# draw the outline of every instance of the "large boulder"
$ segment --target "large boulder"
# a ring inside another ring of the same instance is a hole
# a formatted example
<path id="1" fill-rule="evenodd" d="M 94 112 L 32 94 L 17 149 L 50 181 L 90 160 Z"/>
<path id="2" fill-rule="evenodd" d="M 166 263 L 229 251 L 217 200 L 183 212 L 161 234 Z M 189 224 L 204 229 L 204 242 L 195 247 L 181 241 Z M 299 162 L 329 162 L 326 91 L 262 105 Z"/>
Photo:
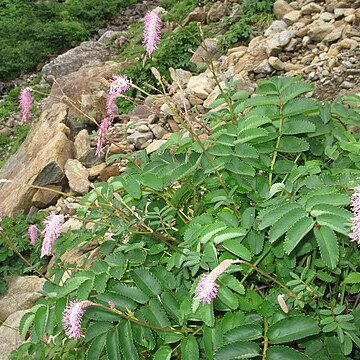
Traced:
<path id="1" fill-rule="evenodd" d="M 110 55 L 107 47 L 100 43 L 96 41 L 87 41 L 72 49 L 58 56 L 50 62 L 43 67 L 42 72 L 45 79 L 52 82 L 53 78 L 57 79 L 61 77 L 72 73 L 78 70 L 83 66 L 92 62 L 96 60 L 103 61 L 108 59 Z"/>
<path id="2" fill-rule="evenodd" d="M 64 178 L 64 166 L 66 162 L 72 155 L 72 142 L 68 139 L 69 129 L 65 124 L 68 108 L 65 104 L 56 103 L 46 109 L 42 114 L 38 122 L 34 125 L 26 139 L 15 154 L 10 158 L 6 164 L 0 171 L 0 179 L 7 179 L 0 182 L 0 198 L 1 210 L 8 215 L 13 215 L 21 210 L 26 212 L 30 209 L 32 198 L 38 189 L 32 186 L 42 186 L 61 183 Z"/>
<path id="3" fill-rule="evenodd" d="M 119 63 L 110 61 L 104 63 L 96 62 L 90 63 L 76 71 L 59 79 L 53 84 L 50 95 L 46 101 L 44 106 L 48 107 L 58 102 L 61 97 L 66 101 L 65 97 L 69 98 L 68 102 L 72 102 L 75 106 L 71 105 L 69 106 L 67 123 L 74 135 L 82 129 L 90 125 L 95 127 L 96 125 L 92 119 L 99 122 L 106 116 L 106 101 L 108 89 L 105 81 L 110 79 L 126 66 L 132 63 Z"/>
<path id="4" fill-rule="evenodd" d="M 8 283 L 9 288 L 7 294 L 0 297 L 0 320 L 4 321 L 12 314 L 18 311 L 30 309 L 34 304 L 42 295 L 37 292 L 41 290 L 45 282 L 45 280 L 36 276 L 23 276 L 19 277 L 11 278 Z"/>

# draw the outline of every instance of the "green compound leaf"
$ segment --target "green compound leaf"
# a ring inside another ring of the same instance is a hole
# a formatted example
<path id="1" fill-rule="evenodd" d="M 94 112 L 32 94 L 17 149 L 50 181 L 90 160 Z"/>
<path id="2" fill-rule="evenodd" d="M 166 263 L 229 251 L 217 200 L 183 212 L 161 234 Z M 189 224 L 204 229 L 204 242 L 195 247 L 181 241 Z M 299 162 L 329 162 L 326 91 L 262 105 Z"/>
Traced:
<path id="1" fill-rule="evenodd" d="M 34 323 L 34 327 L 36 335 L 37 335 L 38 339 L 42 339 L 43 336 L 45 331 L 49 315 L 49 310 L 48 306 L 43 305 L 38 308 L 35 314 Z"/>
<path id="2" fill-rule="evenodd" d="M 358 272 L 352 272 L 344 279 L 344 283 L 349 284 L 351 284 L 360 283 L 360 273 Z"/>
<path id="3" fill-rule="evenodd" d="M 321 256 L 327 267 L 331 269 L 335 268 L 339 260 L 339 250 L 338 241 L 335 233 L 332 229 L 325 225 L 314 228 L 314 234 L 317 242 L 320 249 Z"/>
<path id="4" fill-rule="evenodd" d="M 316 219 L 319 225 L 326 226 L 330 227 L 333 230 L 346 236 L 348 236 L 350 229 L 345 227 L 346 223 L 345 223 L 343 218 L 332 214 L 322 214 L 316 217 Z"/>
<path id="5" fill-rule="evenodd" d="M 297 119 L 290 119 L 284 122 L 283 129 L 283 135 L 294 135 L 298 134 L 311 133 L 316 131 L 316 126 L 312 123 L 308 121 L 295 118 Z"/>
<path id="6" fill-rule="evenodd" d="M 120 349 L 122 354 L 126 360 L 138 360 L 139 356 L 136 348 L 134 342 L 133 338 L 132 329 L 129 321 L 122 321 L 119 325 L 120 329 L 121 329 L 119 333 L 119 341 Z"/>
<path id="7" fill-rule="evenodd" d="M 213 241 L 217 245 L 224 242 L 225 241 L 231 239 L 242 237 L 246 235 L 246 230 L 241 228 L 229 228 L 214 236 Z"/>
<path id="8" fill-rule="evenodd" d="M 104 333 L 104 334 L 97 337 L 92 341 L 87 351 L 86 358 L 88 360 L 99 360 L 102 352 L 105 346 L 106 340 L 106 333 Z"/>
<path id="9" fill-rule="evenodd" d="M 318 334 L 321 330 L 316 320 L 310 317 L 306 316 L 295 316 L 280 320 L 271 326 L 270 327 L 267 334 L 269 339 L 272 344 L 280 344 L 290 342 L 310 336 Z"/>
<path id="10" fill-rule="evenodd" d="M 108 332 L 106 338 L 106 346 L 108 357 L 109 359 L 116 360 L 121 360 L 121 356 L 120 349 L 119 340 L 118 327 L 113 327 L 115 328 L 109 331 Z"/>
<path id="11" fill-rule="evenodd" d="M 294 223 L 307 216 L 307 213 L 301 208 L 295 208 L 284 215 L 273 225 L 269 232 L 269 240 L 272 244 L 274 242 L 284 234 L 292 227 Z"/>
<path id="12" fill-rule="evenodd" d="M 225 343 L 230 343 L 238 341 L 244 341 L 255 340 L 261 337 L 262 337 L 262 333 L 263 329 L 260 325 L 250 324 L 246 324 L 248 325 L 242 325 L 234 328 L 224 334 L 224 339 Z"/>
<path id="13" fill-rule="evenodd" d="M 20 321 L 19 328 L 19 332 L 22 340 L 25 341 L 27 333 L 35 317 L 35 314 L 31 312 L 26 312 L 22 317 Z"/>
<path id="14" fill-rule="evenodd" d="M 283 136 L 281 140 L 279 146 L 277 150 L 280 152 L 289 153 L 295 153 L 307 151 L 311 148 L 310 147 L 309 143 L 305 140 L 301 138 L 294 136 Z"/>
<path id="15" fill-rule="evenodd" d="M 230 240 L 227 240 L 222 243 L 222 245 L 225 249 L 239 257 L 247 261 L 251 261 L 252 257 L 252 255 L 250 251 L 243 245 L 242 245 L 238 239 L 234 239 Z"/>
<path id="16" fill-rule="evenodd" d="M 132 271 L 131 272 L 131 277 L 133 278 L 134 282 L 143 292 L 152 297 L 156 296 L 161 294 L 162 290 L 161 286 L 157 280 L 148 270 L 144 269 L 136 269 Z"/>
<path id="17" fill-rule="evenodd" d="M 115 292 L 128 298 L 133 300 L 138 303 L 143 304 L 147 303 L 150 297 L 138 288 L 134 286 L 129 286 L 120 282 L 111 280 L 109 284 L 108 289 L 110 291 Z"/>
<path id="18" fill-rule="evenodd" d="M 259 230 L 262 230 L 272 225 L 277 221 L 284 215 L 288 213 L 290 211 L 296 208 L 300 208 L 300 207 L 297 203 L 293 202 L 286 202 L 278 206 L 269 208 L 270 209 L 265 209 L 260 212 L 258 217 L 262 220 L 261 221 L 259 225 Z"/>
<path id="19" fill-rule="evenodd" d="M 182 360 L 195 360 L 199 359 L 199 347 L 196 338 L 192 334 L 181 340 L 181 355 Z"/>
<path id="20" fill-rule="evenodd" d="M 267 350 L 266 355 L 266 359 L 269 360 L 310 360 L 310 358 L 304 354 L 300 352 L 288 347 L 276 346 L 272 346 Z"/>
<path id="21" fill-rule="evenodd" d="M 93 322 L 88 328 L 86 331 L 85 338 L 85 342 L 89 342 L 90 341 L 96 337 L 105 333 L 111 328 L 114 326 L 111 322 L 97 321 L 98 322 Z"/>
<path id="22" fill-rule="evenodd" d="M 156 352 L 153 359 L 156 360 L 169 360 L 171 359 L 172 349 L 168 346 L 161 346 Z"/>
<path id="23" fill-rule="evenodd" d="M 260 356 L 260 347 L 256 344 L 252 342 L 246 341 L 239 341 L 235 342 L 222 346 L 215 354 L 215 360 L 224 360 L 245 359 L 254 358 Z"/>
<path id="24" fill-rule="evenodd" d="M 285 253 L 289 255 L 295 248 L 300 242 L 307 233 L 313 228 L 314 222 L 312 218 L 308 217 L 298 220 L 289 230 L 285 238 L 284 245 L 284 249 Z"/>

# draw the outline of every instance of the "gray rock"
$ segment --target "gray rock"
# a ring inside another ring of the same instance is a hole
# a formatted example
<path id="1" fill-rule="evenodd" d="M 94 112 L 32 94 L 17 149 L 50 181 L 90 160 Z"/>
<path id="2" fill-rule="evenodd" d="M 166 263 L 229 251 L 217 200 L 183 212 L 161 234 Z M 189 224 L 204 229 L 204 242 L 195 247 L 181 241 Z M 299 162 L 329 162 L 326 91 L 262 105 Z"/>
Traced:
<path id="1" fill-rule="evenodd" d="M 196 7 L 192 12 L 187 15 L 183 22 L 183 26 L 184 26 L 188 25 L 191 22 L 195 22 L 206 23 L 207 18 L 207 14 L 204 7 Z"/>
<path id="2" fill-rule="evenodd" d="M 272 37 L 266 42 L 266 53 L 270 56 L 274 56 L 278 55 L 283 47 L 286 46 L 295 35 L 294 31 L 285 30 L 278 33 L 276 34 Z"/>
<path id="3" fill-rule="evenodd" d="M 167 140 L 154 140 L 151 144 L 146 147 L 146 153 L 149 154 L 150 154 L 158 150 L 161 146 L 167 142 Z"/>
<path id="4" fill-rule="evenodd" d="M 287 29 L 288 26 L 286 22 L 282 20 L 275 20 L 268 28 L 264 33 L 265 36 L 267 37 L 274 34 L 282 31 Z"/>
<path id="5" fill-rule="evenodd" d="M 299 20 L 301 16 L 301 12 L 297 10 L 294 10 L 284 15 L 283 20 L 287 25 L 291 25 Z"/>
<path id="6" fill-rule="evenodd" d="M 18 311 L 30 309 L 34 304 L 42 295 L 37 292 L 41 290 L 46 280 L 35 276 L 21 276 L 19 277 L 10 278 L 8 282 L 8 291 L 6 295 L 0 296 L 0 320 L 4 321 L 12 314 Z"/>
<path id="7" fill-rule="evenodd" d="M 61 186 L 55 185 L 47 185 L 46 188 L 50 189 L 49 191 L 42 189 L 40 189 L 37 191 L 32 199 L 32 205 L 38 208 L 39 209 L 43 209 L 48 207 L 52 205 L 55 205 L 60 195 L 58 192 L 61 192 L 62 188 Z"/>
<path id="8" fill-rule="evenodd" d="M 208 38 L 204 40 L 204 42 L 203 46 L 199 46 L 191 58 L 190 61 L 196 64 L 202 64 L 211 59 L 214 60 L 218 59 L 220 57 L 220 53 L 217 48 L 218 40 L 216 39 L 212 39 Z M 203 48 L 206 47 L 207 51 Z"/>
<path id="9" fill-rule="evenodd" d="M 319 21 L 321 22 L 316 22 L 312 23 L 309 27 L 308 35 L 312 41 L 317 42 L 321 42 L 326 36 L 328 34 L 335 30 L 335 29 L 334 25 Z"/>
<path id="10" fill-rule="evenodd" d="M 153 124 L 149 126 L 151 127 L 150 128 L 153 133 L 155 137 L 155 138 L 160 139 L 164 136 L 167 132 L 163 127 L 157 124 Z"/>
<path id="11" fill-rule="evenodd" d="M 70 189 L 78 193 L 83 195 L 87 193 L 90 187 L 90 183 L 88 179 L 88 171 L 78 160 L 74 159 L 69 159 L 65 165 L 65 173 L 68 180 Z"/>
<path id="12" fill-rule="evenodd" d="M 84 42 L 78 46 L 57 57 L 49 63 L 45 65 L 42 69 L 42 74 L 47 81 L 52 82 L 52 76 L 58 78 L 67 75 L 80 69 L 84 65 L 94 61 L 95 60 L 103 61 L 109 58 L 109 52 L 107 48 L 103 45 L 95 41 L 87 41 L 89 42 Z"/>
<path id="13" fill-rule="evenodd" d="M 208 12 L 207 18 L 208 22 L 214 22 L 219 21 L 224 17 L 230 14 L 229 8 L 228 8 L 226 4 L 219 1 L 212 5 L 212 6 Z"/>
<path id="14" fill-rule="evenodd" d="M 104 149 L 104 152 L 99 156 L 94 153 L 96 153 L 96 149 L 94 148 L 90 148 L 79 160 L 85 167 L 89 168 L 97 165 L 101 163 L 105 160 L 105 155 L 107 148 L 106 146 Z"/>
<path id="15" fill-rule="evenodd" d="M 270 57 L 268 60 L 269 64 L 276 70 L 283 70 L 284 68 L 284 64 L 279 58 L 275 57 Z"/>

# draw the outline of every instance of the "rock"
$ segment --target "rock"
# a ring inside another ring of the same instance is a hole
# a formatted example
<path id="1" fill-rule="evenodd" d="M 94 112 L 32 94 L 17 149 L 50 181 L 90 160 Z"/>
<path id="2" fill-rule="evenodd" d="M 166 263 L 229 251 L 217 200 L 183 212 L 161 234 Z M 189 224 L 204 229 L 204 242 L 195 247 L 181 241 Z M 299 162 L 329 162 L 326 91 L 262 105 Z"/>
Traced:
<path id="1" fill-rule="evenodd" d="M 322 14 L 321 12 L 319 19 L 325 22 L 328 22 L 334 19 L 334 14 L 327 12 L 323 12 Z"/>
<path id="2" fill-rule="evenodd" d="M 48 191 L 42 189 L 39 189 L 35 194 L 32 200 L 32 205 L 38 208 L 38 209 L 42 209 L 46 208 L 51 205 L 55 205 L 58 199 L 58 198 L 62 195 L 57 192 L 61 192 L 62 188 L 61 186 L 55 185 L 48 185 L 45 187 L 52 190 Z"/>
<path id="3" fill-rule="evenodd" d="M 181 69 L 177 69 L 175 70 L 170 72 L 171 77 L 173 81 L 177 83 L 177 85 L 181 85 L 180 86 L 183 90 L 187 85 L 189 81 L 192 76 L 191 72 Z"/>
<path id="4" fill-rule="evenodd" d="M 62 77 L 57 80 L 57 84 L 53 84 L 50 96 L 44 101 L 44 108 L 49 107 L 58 102 L 58 98 L 63 97 L 63 93 L 76 104 L 80 104 L 81 111 L 90 111 L 90 115 L 99 123 L 106 117 L 106 104 L 108 88 L 104 82 L 104 79 L 110 79 L 122 69 L 131 63 L 119 63 L 110 61 L 105 63 L 90 63 L 77 71 L 68 75 Z M 87 128 L 90 123 L 91 127 L 95 123 L 72 106 L 68 106 L 67 124 L 74 136 L 82 129 Z"/>
<path id="5" fill-rule="evenodd" d="M 111 143 L 107 152 L 107 156 L 110 156 L 116 154 L 123 154 L 127 152 L 127 148 L 125 144 L 121 144 L 113 143 L 112 144 Z"/>
<path id="6" fill-rule="evenodd" d="M 74 155 L 76 159 L 79 159 L 85 155 L 88 150 L 90 150 L 90 139 L 87 129 L 82 129 L 75 138 L 74 145 Z"/>
<path id="7" fill-rule="evenodd" d="M 155 138 L 160 139 L 164 136 L 167 132 L 163 127 L 157 124 L 154 124 L 150 125 L 150 128 L 155 137 Z"/>
<path id="8" fill-rule="evenodd" d="M 340 39 L 342 35 L 345 25 L 339 26 L 335 26 L 334 24 L 335 27 L 336 28 L 324 37 L 323 41 L 329 43 L 334 42 Z"/>
<path id="9" fill-rule="evenodd" d="M 213 4 L 208 12 L 207 18 L 208 22 L 214 22 L 219 21 L 226 16 L 230 14 L 229 8 L 228 8 L 226 4 L 219 1 L 214 4 Z"/>
<path id="10" fill-rule="evenodd" d="M 334 25 L 327 23 L 322 22 L 320 21 L 321 22 L 316 22 L 312 23 L 309 27 L 308 35 L 312 41 L 317 42 L 319 42 L 323 40 L 326 36 L 328 34 L 335 30 L 335 29 Z"/>
<path id="11" fill-rule="evenodd" d="M 188 99 L 191 105 L 194 106 L 198 105 L 202 105 L 204 101 L 204 99 L 198 97 L 192 93 L 191 92 L 188 96 Z"/>
<path id="12" fill-rule="evenodd" d="M 192 93 L 194 89 L 201 89 L 207 93 L 207 95 L 212 91 L 215 86 L 215 81 L 201 74 L 201 75 L 196 76 L 192 76 L 189 81 L 187 87 L 187 92 Z"/>
<path id="13" fill-rule="evenodd" d="M 167 142 L 167 140 L 154 140 L 151 144 L 146 147 L 146 149 L 145 149 L 147 154 L 150 154 L 158 150 L 161 146 Z"/>
<path id="14" fill-rule="evenodd" d="M 292 31 L 284 30 L 286 31 L 280 31 L 282 32 L 276 34 L 267 41 L 266 46 L 266 53 L 270 56 L 274 56 L 278 55 L 283 47 L 286 46 L 295 35 L 296 34 Z"/>
<path id="15" fill-rule="evenodd" d="M 28 312 L 28 310 L 19 310 L 9 315 L 5 322 L 0 326 L 0 360 L 5 360 L 9 359 L 9 356 L 11 352 L 19 347 L 23 342 L 20 336 L 19 327 L 20 321 L 24 314 Z"/>
<path id="16" fill-rule="evenodd" d="M 348 49 L 353 50 L 358 47 L 359 43 L 356 40 L 352 39 L 344 39 L 337 43 L 337 47 L 340 49 Z"/>
<path id="17" fill-rule="evenodd" d="M 218 59 L 220 57 L 220 53 L 217 49 L 218 40 L 217 39 L 213 39 L 207 38 L 201 46 L 199 46 L 191 58 L 190 61 L 196 64 L 202 64 L 211 59 L 214 60 Z"/>
<path id="18" fill-rule="evenodd" d="M 319 5 L 313 2 L 307 4 L 301 8 L 301 14 L 304 15 L 310 15 L 316 13 L 320 13 L 322 10 L 322 6 Z"/>
<path id="19" fill-rule="evenodd" d="M 273 12 L 276 18 L 278 19 L 282 19 L 284 16 L 286 14 L 292 11 L 294 9 L 284 0 L 276 0 L 273 7 Z"/>
<path id="20" fill-rule="evenodd" d="M 217 86 L 210 94 L 206 100 L 204 101 L 203 105 L 206 109 L 210 109 L 212 104 L 217 98 L 220 94 L 221 93 L 219 88 Z"/>
<path id="21" fill-rule="evenodd" d="M 253 72 L 257 74 L 270 74 L 272 71 L 272 69 L 267 59 L 264 59 L 259 65 L 253 69 Z"/>
<path id="22" fill-rule="evenodd" d="M 342 88 L 345 89 L 349 89 L 353 88 L 355 84 L 351 82 L 347 81 L 344 81 L 341 85 Z"/>
<path id="23" fill-rule="evenodd" d="M 89 168 L 97 165 L 101 163 L 105 160 L 105 155 L 107 148 L 105 145 L 103 153 L 99 154 L 101 155 L 96 155 L 96 149 L 94 148 L 90 148 L 79 160 L 85 167 Z"/>
<path id="24" fill-rule="evenodd" d="M 120 173 L 119 166 L 115 164 L 107 166 L 100 172 L 100 176 L 99 176 L 102 181 L 106 181 L 111 177 L 120 175 Z"/>
<path id="25" fill-rule="evenodd" d="M 200 100 L 205 100 L 208 96 L 209 94 L 203 87 L 199 86 L 198 86 L 191 89 L 191 94 L 198 98 L 202 99 Z"/>
<path id="26" fill-rule="evenodd" d="M 72 73 L 80 69 L 84 65 L 88 64 L 96 60 L 103 61 L 109 58 L 109 52 L 107 48 L 103 45 L 95 41 L 87 41 L 89 42 L 84 42 L 78 46 L 60 55 L 53 60 L 42 68 L 42 73 L 44 77 L 47 81 L 52 82 L 52 76 L 57 79 L 61 77 Z"/>
<path id="27" fill-rule="evenodd" d="M 70 218 L 61 226 L 60 231 L 61 233 L 65 233 L 69 231 L 77 230 L 81 229 L 83 225 L 83 221 L 74 218 Z"/>
<path id="28" fill-rule="evenodd" d="M 104 163 L 102 163 L 88 169 L 89 173 L 89 179 L 92 181 L 96 179 L 100 174 L 102 170 L 106 167 L 106 164 Z"/>
<path id="29" fill-rule="evenodd" d="M 196 7 L 193 11 L 188 14 L 187 16 L 183 21 L 183 26 L 185 26 L 189 24 L 191 22 L 195 22 L 206 23 L 207 18 L 207 14 L 204 7 Z"/>
<path id="30" fill-rule="evenodd" d="M 170 119 L 167 120 L 167 122 L 172 132 L 179 132 L 180 130 L 179 126 L 176 122 L 175 120 L 170 118 Z"/>
<path id="31" fill-rule="evenodd" d="M 334 15 L 335 19 L 337 19 L 343 17 L 345 14 L 346 8 L 335 8 L 334 11 Z"/>
<path id="32" fill-rule="evenodd" d="M 299 20 L 301 16 L 301 12 L 297 10 L 294 10 L 284 15 L 283 20 L 287 25 L 291 25 Z"/>
<path id="33" fill-rule="evenodd" d="M 65 173 L 68 180 L 70 189 L 82 195 L 86 194 L 89 190 L 90 186 L 90 183 L 88 179 L 88 171 L 78 160 L 74 159 L 69 159 L 65 165 Z"/>
<path id="34" fill-rule="evenodd" d="M 30 309 L 34 304 L 42 295 L 37 292 L 41 290 L 46 280 L 35 276 L 20 276 L 16 277 L 9 278 L 8 283 L 8 291 L 6 295 L 0 296 L 0 320 L 4 321 L 12 314 L 18 311 Z"/>
<path id="35" fill-rule="evenodd" d="M 287 29 L 288 26 L 286 22 L 282 20 L 275 20 L 268 28 L 264 33 L 264 36 L 268 37 L 269 36 Z"/>
<path id="36" fill-rule="evenodd" d="M 140 148 L 141 150 L 142 145 L 148 141 L 153 139 L 153 135 L 151 131 L 150 131 L 146 133 L 141 133 L 137 131 L 134 132 L 134 133 L 129 136 L 128 137 L 127 139 L 130 144 L 134 144 L 135 148 L 139 150 Z"/>
<path id="37" fill-rule="evenodd" d="M 21 210 L 28 211 L 31 206 L 31 200 L 37 189 L 30 188 L 25 184 L 31 184 L 42 186 L 52 184 L 56 184 L 62 181 L 64 177 L 63 169 L 66 161 L 72 154 L 72 145 L 67 136 L 69 129 L 63 124 L 66 120 L 67 106 L 63 104 L 57 104 L 48 108 L 42 113 L 38 122 L 34 124 L 25 140 L 14 155 L 10 157 L 7 163 L 0 171 L 0 179 L 8 179 L 13 181 L 0 184 L 0 203 L 3 212 L 10 216 Z"/>
<path id="38" fill-rule="evenodd" d="M 279 58 L 275 57 L 269 57 L 268 61 L 271 66 L 276 70 L 283 70 L 284 68 L 284 64 Z"/>

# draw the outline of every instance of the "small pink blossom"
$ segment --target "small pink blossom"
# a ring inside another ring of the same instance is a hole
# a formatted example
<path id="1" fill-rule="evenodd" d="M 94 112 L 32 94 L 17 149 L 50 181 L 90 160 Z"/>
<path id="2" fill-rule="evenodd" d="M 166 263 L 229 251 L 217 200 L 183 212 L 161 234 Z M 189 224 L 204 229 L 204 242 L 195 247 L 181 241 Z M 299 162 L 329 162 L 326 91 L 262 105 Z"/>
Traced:
<path id="1" fill-rule="evenodd" d="M 157 9 L 147 12 L 144 18 L 144 37 L 143 42 L 148 56 L 151 56 L 152 52 L 156 50 L 160 41 L 161 20 L 158 14 Z"/>
<path id="2" fill-rule="evenodd" d="M 75 339 L 79 339 L 82 335 L 81 324 L 82 318 L 85 312 L 84 308 L 88 306 L 92 305 L 92 302 L 87 300 L 84 301 L 72 300 L 64 311 L 62 321 L 66 336 Z"/>
<path id="3" fill-rule="evenodd" d="M 26 88 L 25 89 L 21 89 L 20 94 L 20 104 L 22 113 L 22 117 L 21 122 L 23 124 L 28 122 L 29 120 L 30 115 L 30 111 L 32 104 L 32 99 L 30 89 Z"/>
<path id="4" fill-rule="evenodd" d="M 31 224 L 28 229 L 28 232 L 30 240 L 30 244 L 33 246 L 35 246 L 37 235 L 38 230 L 36 226 L 37 225 Z"/>
<path id="5" fill-rule="evenodd" d="M 353 223 L 352 229 L 350 234 L 349 235 L 352 241 L 356 241 L 360 247 L 360 186 L 358 186 L 355 190 L 352 196 L 351 209 L 353 213 L 352 223 Z"/>
<path id="6" fill-rule="evenodd" d="M 112 116 L 115 115 L 116 110 L 116 106 L 115 102 L 116 98 L 116 95 L 110 95 L 110 93 L 107 97 L 106 104 L 106 113 L 108 116 Z"/>
<path id="7" fill-rule="evenodd" d="M 96 155 L 99 156 L 100 156 L 103 150 L 104 145 L 107 132 L 111 124 L 111 120 L 110 122 L 109 118 L 106 118 L 104 119 L 103 119 L 99 127 L 98 132 L 97 144 Z"/>
<path id="8" fill-rule="evenodd" d="M 50 213 L 50 214 L 44 221 L 45 228 L 43 232 L 44 238 L 42 245 L 41 253 L 41 257 L 50 255 L 53 245 L 58 237 L 60 236 L 60 229 L 64 222 L 64 218 L 63 215 L 58 215 L 53 212 Z"/>
<path id="9" fill-rule="evenodd" d="M 220 275 L 227 270 L 230 265 L 236 262 L 236 260 L 227 259 L 223 261 L 208 274 L 207 275 L 203 274 L 199 282 L 195 291 L 196 299 L 201 302 L 210 304 L 213 299 L 217 297 L 217 293 L 218 291 L 219 285 L 215 282 Z"/>
<path id="10" fill-rule="evenodd" d="M 130 87 L 132 83 L 130 79 L 127 76 L 123 75 L 113 76 L 111 83 L 110 82 L 110 87 L 109 94 L 112 95 L 120 95 L 127 91 Z"/>

